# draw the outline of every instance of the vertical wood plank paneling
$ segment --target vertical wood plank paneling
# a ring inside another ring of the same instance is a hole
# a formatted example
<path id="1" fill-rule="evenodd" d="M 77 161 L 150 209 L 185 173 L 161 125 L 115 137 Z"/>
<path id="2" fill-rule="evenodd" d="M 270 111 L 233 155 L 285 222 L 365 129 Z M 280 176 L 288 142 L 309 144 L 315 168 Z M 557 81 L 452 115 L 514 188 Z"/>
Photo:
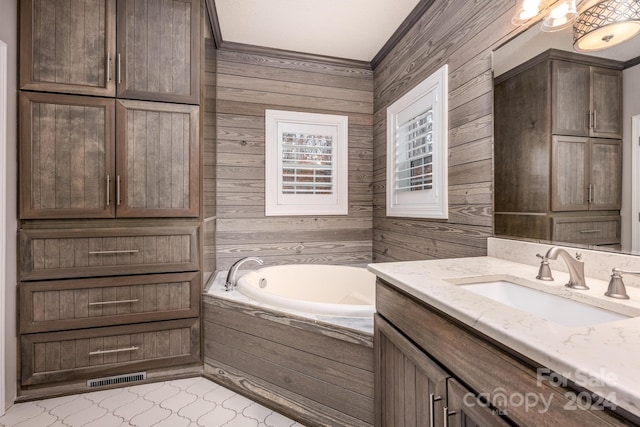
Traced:
<path id="1" fill-rule="evenodd" d="M 220 50 L 205 57 L 205 86 L 211 87 L 205 95 L 216 99 L 215 116 L 205 118 L 205 145 L 210 137 L 206 132 L 213 132 L 215 140 L 205 147 L 205 165 L 215 164 L 215 171 L 205 179 L 205 207 L 214 208 L 218 218 L 215 225 L 215 267 L 223 270 L 240 257 L 250 254 L 262 256 L 267 264 L 301 263 L 363 264 L 371 260 L 371 238 L 372 216 L 371 193 L 372 171 L 373 76 L 371 70 L 319 62 L 310 62 L 251 53 Z M 264 152 L 265 146 L 264 109 L 277 109 L 343 115 L 349 116 L 349 215 L 336 217 L 265 217 L 264 212 Z"/>
<path id="2" fill-rule="evenodd" d="M 374 99 L 374 194 L 373 261 L 388 261 L 486 255 L 486 238 L 493 234 L 492 207 L 492 186 L 493 178 L 491 141 L 492 129 L 493 86 L 491 78 L 490 51 L 515 30 L 509 21 L 513 13 L 513 2 L 504 0 L 483 4 L 457 0 L 433 4 L 374 71 L 375 80 Z M 386 108 L 393 102 L 445 63 L 449 65 L 449 220 L 443 221 L 386 217 L 385 185 L 386 165 Z"/>

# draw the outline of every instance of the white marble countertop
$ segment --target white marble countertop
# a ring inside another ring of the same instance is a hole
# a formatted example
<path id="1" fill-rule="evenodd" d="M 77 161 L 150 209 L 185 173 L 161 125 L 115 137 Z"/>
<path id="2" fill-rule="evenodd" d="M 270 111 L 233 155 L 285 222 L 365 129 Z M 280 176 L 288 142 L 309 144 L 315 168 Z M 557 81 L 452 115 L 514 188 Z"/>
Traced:
<path id="1" fill-rule="evenodd" d="M 533 287 L 629 315 L 640 315 L 640 289 L 627 285 L 627 291 L 631 299 L 626 301 L 614 300 L 603 295 L 609 282 L 587 277 L 586 281 L 590 289 L 585 291 L 570 290 L 564 286 L 569 274 L 553 270 L 554 282 L 546 282 L 535 279 L 538 272 L 538 267 L 491 257 L 450 259 L 369 264 L 369 270 L 396 287 L 470 326 L 545 367 L 600 395 L 609 401 L 635 415 L 640 417 L 640 316 L 586 327 L 567 327 L 494 301 L 451 283 L 469 278 L 485 276 L 509 276 L 525 279 Z"/>

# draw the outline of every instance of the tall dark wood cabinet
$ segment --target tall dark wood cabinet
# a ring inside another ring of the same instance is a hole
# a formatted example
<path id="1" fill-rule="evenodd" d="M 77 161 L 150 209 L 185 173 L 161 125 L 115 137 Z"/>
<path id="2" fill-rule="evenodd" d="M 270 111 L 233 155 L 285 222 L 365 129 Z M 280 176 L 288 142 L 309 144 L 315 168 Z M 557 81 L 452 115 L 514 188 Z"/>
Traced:
<path id="1" fill-rule="evenodd" d="M 200 371 L 201 218 L 201 134 L 200 93 L 202 0 L 80 0 L 73 2 L 45 0 L 20 0 L 20 127 L 19 334 L 20 399 L 86 390 L 91 380 L 108 378 L 100 384 L 191 375 Z M 124 374 L 124 380 L 109 379 Z"/>
<path id="2" fill-rule="evenodd" d="M 495 79 L 494 98 L 494 132 L 495 233 L 499 235 L 599 245 L 618 245 L 620 241 L 621 170 L 622 152 L 621 134 L 622 128 L 622 64 L 567 52 L 550 50 Z"/>

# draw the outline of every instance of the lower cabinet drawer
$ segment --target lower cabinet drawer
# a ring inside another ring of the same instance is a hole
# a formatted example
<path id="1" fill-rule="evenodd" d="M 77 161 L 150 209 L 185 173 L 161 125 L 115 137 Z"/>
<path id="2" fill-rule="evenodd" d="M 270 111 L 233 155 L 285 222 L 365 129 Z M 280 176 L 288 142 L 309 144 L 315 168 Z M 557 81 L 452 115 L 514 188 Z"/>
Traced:
<path id="1" fill-rule="evenodd" d="M 20 333 L 29 333 L 105 326 L 192 317 L 197 317 L 199 312 L 200 292 L 200 272 L 187 272 L 181 273 L 50 281 L 22 282 L 19 286 L 20 310 Z"/>
<path id="2" fill-rule="evenodd" d="M 596 217 L 554 218 L 553 225 L 553 234 L 552 239 L 556 241 L 572 243 L 601 244 L 611 244 L 620 243 L 620 216 L 603 216 Z"/>
<path id="3" fill-rule="evenodd" d="M 164 227 L 131 227 L 72 229 L 22 229 L 19 233 L 19 272 L 21 281 L 30 281 L 72 278 L 194 271 L 199 270 L 199 238 L 197 226 L 185 225 Z"/>
<path id="4" fill-rule="evenodd" d="M 21 380 L 23 386 L 76 381 L 109 375 L 195 363 L 200 360 L 199 326 L 200 322 L 198 318 L 192 318 L 170 321 L 146 323 L 112 327 L 21 335 Z"/>

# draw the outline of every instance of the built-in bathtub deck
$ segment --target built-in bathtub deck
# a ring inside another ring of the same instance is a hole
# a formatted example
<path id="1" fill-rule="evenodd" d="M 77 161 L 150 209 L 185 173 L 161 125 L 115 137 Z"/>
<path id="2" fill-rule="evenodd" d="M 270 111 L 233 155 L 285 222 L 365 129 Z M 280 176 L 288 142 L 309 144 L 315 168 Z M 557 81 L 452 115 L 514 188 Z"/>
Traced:
<path id="1" fill-rule="evenodd" d="M 254 302 L 237 291 L 225 292 L 223 276 L 219 274 L 203 296 L 205 374 L 216 381 L 256 401 L 304 423 L 314 425 L 353 426 L 373 426 L 373 380 L 373 319 L 336 318 L 284 311 Z"/>

